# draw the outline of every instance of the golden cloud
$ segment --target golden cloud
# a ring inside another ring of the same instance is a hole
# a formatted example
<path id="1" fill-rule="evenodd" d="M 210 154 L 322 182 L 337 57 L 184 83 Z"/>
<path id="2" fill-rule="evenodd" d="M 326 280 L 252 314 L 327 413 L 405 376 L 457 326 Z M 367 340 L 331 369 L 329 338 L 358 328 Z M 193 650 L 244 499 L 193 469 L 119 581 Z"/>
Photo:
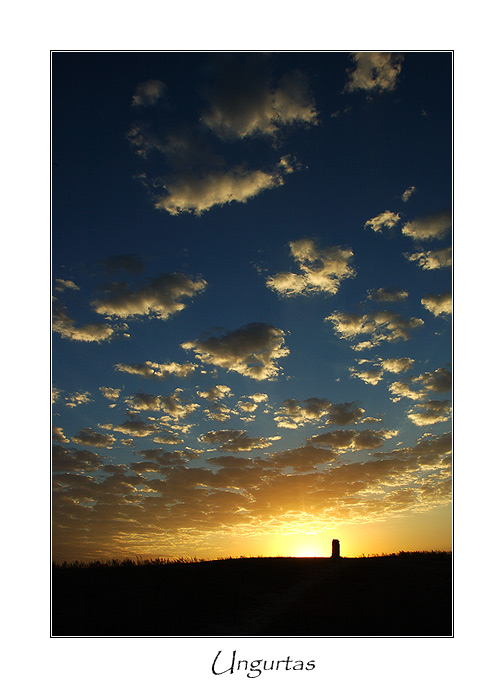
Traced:
<path id="1" fill-rule="evenodd" d="M 126 283 L 116 283 L 109 286 L 103 298 L 94 300 L 92 304 L 96 312 L 105 315 L 126 318 L 145 315 L 162 319 L 166 319 L 185 308 L 181 300 L 187 298 L 191 298 L 200 292 L 206 289 L 207 283 L 200 278 L 194 280 L 184 274 L 177 273 L 173 274 L 164 274 L 151 280 L 149 284 L 141 287 L 136 291 L 131 290 Z"/>
<path id="2" fill-rule="evenodd" d="M 220 336 L 211 336 L 206 339 L 185 342 L 181 346 L 186 350 L 193 350 L 199 360 L 206 364 L 221 367 L 227 370 L 237 372 L 244 376 L 259 380 L 265 380 L 277 377 L 280 369 L 277 360 L 288 355 L 290 351 L 284 346 L 285 342 L 284 332 L 270 325 L 262 323 L 252 323 Z"/>
<path id="3" fill-rule="evenodd" d="M 300 272 L 296 273 L 288 272 L 279 273 L 269 278 L 266 282 L 267 287 L 283 296 L 291 296 L 303 294 L 324 293 L 336 294 L 338 290 L 342 280 L 355 276 L 355 270 L 349 265 L 353 258 L 352 250 L 336 246 L 319 249 L 313 239 L 306 238 L 290 242 L 290 254 L 298 264 Z"/>
<path id="4" fill-rule="evenodd" d="M 400 53 L 378 52 L 356 52 L 350 55 L 353 62 L 353 67 L 348 70 L 349 79 L 344 90 L 351 92 L 359 90 L 384 92 L 395 90 L 402 65 L 403 57 Z"/>

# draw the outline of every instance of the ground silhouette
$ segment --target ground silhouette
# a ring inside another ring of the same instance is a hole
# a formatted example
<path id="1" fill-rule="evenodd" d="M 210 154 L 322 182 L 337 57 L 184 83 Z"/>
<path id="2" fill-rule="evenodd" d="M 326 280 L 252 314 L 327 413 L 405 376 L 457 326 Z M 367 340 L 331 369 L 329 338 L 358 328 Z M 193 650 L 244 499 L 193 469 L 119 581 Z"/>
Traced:
<path id="1" fill-rule="evenodd" d="M 161 561 L 53 565 L 52 577 L 52 636 L 250 636 L 452 636 L 452 560 L 450 552 L 422 552 L 373 557 L 349 558 L 245 558 L 210 561 L 174 562 Z"/>

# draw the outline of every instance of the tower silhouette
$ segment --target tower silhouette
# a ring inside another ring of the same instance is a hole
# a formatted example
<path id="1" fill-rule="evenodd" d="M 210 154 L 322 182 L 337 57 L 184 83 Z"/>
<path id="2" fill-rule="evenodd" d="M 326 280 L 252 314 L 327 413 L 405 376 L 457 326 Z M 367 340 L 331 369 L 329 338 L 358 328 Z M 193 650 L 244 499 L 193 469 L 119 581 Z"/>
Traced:
<path id="1" fill-rule="evenodd" d="M 334 558 L 340 558 L 340 543 L 338 539 L 333 539 L 332 542 L 332 553 L 331 557 Z"/>

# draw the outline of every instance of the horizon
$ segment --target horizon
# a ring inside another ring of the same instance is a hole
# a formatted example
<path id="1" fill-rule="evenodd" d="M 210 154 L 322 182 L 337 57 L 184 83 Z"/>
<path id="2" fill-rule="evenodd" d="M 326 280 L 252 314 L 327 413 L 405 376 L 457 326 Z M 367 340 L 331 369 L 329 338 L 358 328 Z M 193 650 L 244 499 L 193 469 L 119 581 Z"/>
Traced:
<path id="1" fill-rule="evenodd" d="M 134 558 L 128 557 L 121 559 L 74 560 L 52 561 L 52 566 L 63 567 L 67 566 L 71 567 L 75 565 L 85 567 L 93 565 L 114 565 L 121 566 L 125 564 L 140 565 L 153 565 L 197 563 L 209 563 L 219 561 L 224 561 L 250 559 L 306 559 L 329 560 L 334 559 L 330 555 L 322 556 L 298 555 L 294 556 L 290 555 L 244 555 L 224 556 L 213 559 L 180 557 L 166 558 L 162 556 L 153 555 L 147 558 L 139 556 Z M 364 554 L 352 557 L 345 556 L 341 556 L 337 559 L 346 560 L 367 558 L 396 557 L 418 555 L 453 555 L 452 550 L 442 550 L 404 551 L 402 550 L 397 552 L 387 552 Z"/>
<path id="2" fill-rule="evenodd" d="M 452 52 L 148 53 L 52 52 L 53 492 L 53 561 L 86 561 L 134 558 L 330 557 L 331 539 L 340 538 L 342 558 L 406 551 L 452 551 L 451 415 L 452 307 Z"/>

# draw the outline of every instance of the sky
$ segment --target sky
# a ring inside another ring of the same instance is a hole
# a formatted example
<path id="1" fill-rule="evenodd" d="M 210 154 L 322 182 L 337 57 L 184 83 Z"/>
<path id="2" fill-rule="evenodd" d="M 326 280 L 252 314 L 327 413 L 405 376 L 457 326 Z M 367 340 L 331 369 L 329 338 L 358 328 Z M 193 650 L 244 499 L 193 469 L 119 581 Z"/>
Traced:
<path id="1" fill-rule="evenodd" d="M 52 52 L 52 234 L 53 558 L 59 560 L 135 557 L 330 556 L 332 538 L 340 538 L 342 556 L 424 549 L 451 549 L 452 171 L 452 52 L 359 53 L 339 52 Z"/>

